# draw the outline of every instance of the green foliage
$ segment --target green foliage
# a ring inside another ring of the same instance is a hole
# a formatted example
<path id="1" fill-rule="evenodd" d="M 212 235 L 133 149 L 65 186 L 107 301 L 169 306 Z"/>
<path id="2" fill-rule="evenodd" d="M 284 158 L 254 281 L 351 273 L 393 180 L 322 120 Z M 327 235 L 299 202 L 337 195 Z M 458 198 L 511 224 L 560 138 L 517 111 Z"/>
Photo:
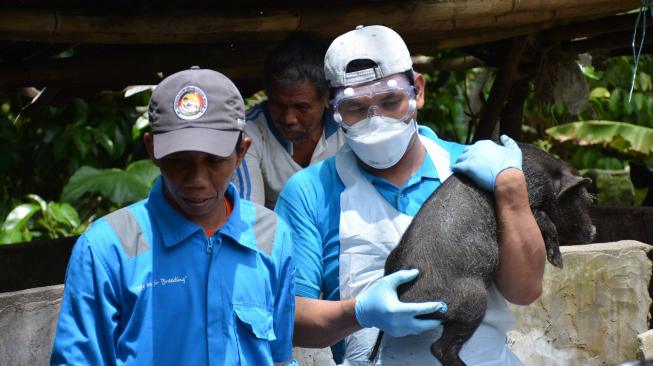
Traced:
<path id="1" fill-rule="evenodd" d="M 95 196 L 88 194 L 73 201 L 60 197 L 64 185 L 72 175 L 83 167 L 104 168 L 108 171 L 125 167 L 132 161 L 146 158 L 147 154 L 141 141 L 144 130 L 149 127 L 146 111 L 150 93 L 138 93 L 126 98 L 120 93 L 103 92 L 89 100 L 77 98 L 61 100 L 60 106 L 48 106 L 28 114 L 22 110 L 31 100 L 18 94 L 0 93 L 0 179 L 2 183 L 0 191 L 0 220 L 5 217 L 0 242 L 24 241 L 42 237 L 53 238 L 81 233 L 87 223 L 99 214 L 105 213 L 139 194 L 143 197 L 147 194 L 137 185 L 131 197 L 123 197 L 114 202 L 115 196 L 102 197 L 106 192 L 91 185 L 86 186 Z M 153 169 L 146 164 L 140 163 L 129 169 L 132 175 L 143 174 L 142 179 L 151 180 Z M 16 197 L 29 197 L 30 203 L 22 202 Z M 71 208 L 70 203 L 75 203 L 77 210 Z M 76 192 L 83 191 L 79 186 Z"/>
<path id="2" fill-rule="evenodd" d="M 267 95 L 265 90 L 261 90 L 248 97 L 244 99 L 245 105 L 245 109 L 247 110 L 267 100 Z"/>
<path id="3" fill-rule="evenodd" d="M 589 191 L 596 192 L 596 203 L 600 205 L 615 206 L 632 206 L 635 202 L 635 191 L 628 172 L 624 170 L 617 170 L 603 169 L 599 170 L 593 169 L 579 171 L 580 174 L 591 179 L 591 187 Z"/>
<path id="4" fill-rule="evenodd" d="M 576 169 L 623 169 L 629 160 L 636 160 L 640 162 L 645 162 L 653 159 L 653 129 L 623 122 L 603 121 L 581 121 L 562 125 L 547 129 L 547 133 L 556 144 L 554 151 L 564 159 L 569 161 Z"/>
<path id="5" fill-rule="evenodd" d="M 426 87 L 424 107 L 419 110 L 418 121 L 430 127 L 443 139 L 463 143 L 468 143 L 472 140 L 478 118 L 478 108 L 472 107 L 469 96 L 478 91 L 486 100 L 492 83 L 486 83 L 485 75 L 488 71 L 481 68 L 474 68 L 465 72 L 445 71 L 436 71 L 424 74 L 427 83 Z M 447 57 L 455 57 L 458 53 L 447 53 L 440 56 Z"/>
<path id="6" fill-rule="evenodd" d="M 648 127 L 653 127 L 653 84 L 651 78 L 653 74 L 653 59 L 649 56 L 640 58 L 640 64 L 632 96 L 629 100 L 632 61 L 632 57 L 618 57 L 606 60 L 603 66 L 606 71 L 595 71 L 596 79 L 588 79 L 591 90 L 589 99 L 591 107 L 580 115 L 580 119 L 595 119 L 624 121 Z"/>
<path id="7" fill-rule="evenodd" d="M 525 114 L 530 128 L 538 133 L 537 138 L 548 141 L 550 151 L 555 153 L 578 169 L 622 169 L 632 160 L 652 166 L 653 156 L 653 84 L 651 76 L 653 72 L 653 59 L 650 55 L 641 57 L 632 97 L 629 102 L 629 96 L 632 68 L 632 57 L 616 57 L 597 62 L 595 67 L 580 65 L 589 87 L 589 107 L 577 115 L 570 115 L 562 103 L 539 107 L 534 106 L 530 100 Z"/>
<path id="8" fill-rule="evenodd" d="M 133 142 L 139 141 L 145 131 L 150 127 L 149 117 L 147 111 L 144 111 L 137 119 L 132 127 L 131 136 Z"/>
<path id="9" fill-rule="evenodd" d="M 651 77 L 653 73 L 653 59 L 650 55 L 641 57 L 632 98 L 629 103 L 629 96 L 632 68 L 632 57 L 621 56 L 607 59 L 600 61 L 594 66 L 579 65 L 586 78 L 590 91 L 588 108 L 577 115 L 570 114 L 563 104 L 557 104 L 541 106 L 535 106 L 530 99 L 527 105 L 527 112 L 530 116 L 536 116 L 549 120 L 550 126 L 577 120 L 607 120 L 627 122 L 653 128 L 653 83 Z"/>
<path id="10" fill-rule="evenodd" d="M 12 197 L 23 197 L 27 194 L 37 192 L 47 200 L 57 200 L 61 192 L 64 183 L 80 166 L 109 167 L 125 167 L 130 161 L 146 157 L 139 135 L 133 133 L 133 126 L 147 102 L 147 93 L 142 93 L 126 99 L 120 94 L 102 93 L 91 101 L 74 98 L 61 107 L 48 106 L 28 115 L 21 113 L 21 109 L 29 103 L 29 99 L 16 95 L 0 95 L 2 102 L 0 110 L 0 179 L 2 183 L 0 217 L 4 216 L 8 207 L 13 207 Z"/>
<path id="11" fill-rule="evenodd" d="M 600 145 L 604 147 L 613 149 L 621 153 L 635 155 L 639 155 L 645 158 L 653 156 L 653 129 L 623 122 L 605 121 L 582 121 L 561 125 L 547 129 L 547 133 L 555 140 L 559 142 L 573 141 L 576 144 L 581 146 L 594 145 Z"/>
<path id="12" fill-rule="evenodd" d="M 78 235 L 85 230 L 90 221 L 82 222 L 76 210 L 68 203 L 47 202 L 39 196 L 35 194 L 31 194 L 26 196 L 30 202 L 19 204 L 10 212 L 0 228 L 0 244 L 14 243 L 19 242 L 28 241 L 41 238 L 53 239 L 68 236 Z"/>
<path id="13" fill-rule="evenodd" d="M 467 125 L 468 119 L 465 113 L 466 107 L 465 89 L 464 82 L 464 73 L 434 72 L 424 75 L 427 82 L 424 107 L 419 112 L 419 122 L 430 127 L 443 139 L 461 142 L 465 142 L 467 135 Z"/>
<path id="14" fill-rule="evenodd" d="M 464 143 L 469 143 L 472 139 L 478 118 L 478 103 L 467 96 L 474 95 L 480 95 L 487 100 L 491 84 L 486 76 L 490 71 L 483 68 L 474 68 L 464 71 L 439 70 L 423 73 L 426 83 L 424 103 L 418 114 L 418 122 L 431 127 L 442 139 Z M 443 50 L 433 57 L 444 59 L 454 59 L 466 56 L 461 50 Z"/>
<path id="15" fill-rule="evenodd" d="M 146 197 L 155 179 L 160 173 L 159 168 L 154 165 L 150 160 L 140 160 L 130 164 L 125 170 L 115 168 L 107 169 L 99 169 L 86 166 L 82 167 L 73 174 L 63 190 L 62 196 L 62 200 L 68 202 L 78 202 L 81 197 L 89 193 L 98 193 L 116 205 L 121 206 L 126 203 L 130 203 Z"/>

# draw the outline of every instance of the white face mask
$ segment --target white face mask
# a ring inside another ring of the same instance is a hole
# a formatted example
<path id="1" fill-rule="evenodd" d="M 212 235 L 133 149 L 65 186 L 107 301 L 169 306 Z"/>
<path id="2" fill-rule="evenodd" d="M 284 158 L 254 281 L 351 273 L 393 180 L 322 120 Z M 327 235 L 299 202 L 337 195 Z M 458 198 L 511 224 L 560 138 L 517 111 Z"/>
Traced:
<path id="1" fill-rule="evenodd" d="M 380 116 L 373 116 L 363 121 L 359 122 L 350 127 L 346 130 L 345 137 L 346 141 L 358 158 L 366 164 L 377 169 L 385 169 L 394 166 L 404 155 L 413 136 L 417 130 L 417 125 L 415 119 L 411 119 L 409 123 L 388 117 Z"/>

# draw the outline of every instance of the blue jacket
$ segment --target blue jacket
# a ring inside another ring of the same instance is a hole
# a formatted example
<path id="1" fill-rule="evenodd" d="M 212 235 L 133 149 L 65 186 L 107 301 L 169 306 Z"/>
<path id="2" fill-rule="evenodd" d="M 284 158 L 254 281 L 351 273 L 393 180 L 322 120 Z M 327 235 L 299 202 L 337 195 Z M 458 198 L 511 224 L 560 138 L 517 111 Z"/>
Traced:
<path id="1" fill-rule="evenodd" d="M 98 219 L 78 240 L 69 261 L 63 298 L 51 360 L 51 364 L 120 365 L 266 365 L 290 360 L 294 314 L 294 266 L 291 256 L 291 241 L 288 227 L 272 212 L 261 206 L 240 199 L 234 185 L 228 187 L 227 196 L 234 203 L 232 213 L 223 227 L 208 238 L 201 227 L 191 222 L 169 205 L 162 193 L 162 182 L 159 178 L 147 199 Z"/>

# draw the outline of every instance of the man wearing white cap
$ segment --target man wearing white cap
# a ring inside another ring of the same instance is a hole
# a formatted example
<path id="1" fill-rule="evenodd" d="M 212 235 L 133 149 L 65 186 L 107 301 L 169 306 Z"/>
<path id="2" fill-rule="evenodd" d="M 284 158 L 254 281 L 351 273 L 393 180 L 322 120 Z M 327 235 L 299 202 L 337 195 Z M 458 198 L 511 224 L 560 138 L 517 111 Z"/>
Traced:
<path id="1" fill-rule="evenodd" d="M 294 306 L 293 285 L 294 267 L 291 255 L 289 229 L 272 211 L 246 200 L 241 200 L 230 179 L 246 152 L 251 140 L 241 137 L 244 126 L 244 102 L 236 87 L 227 77 L 216 71 L 194 67 L 169 76 L 156 86 L 148 110 L 153 133 L 145 133 L 144 141 L 151 158 L 161 171 L 161 176 L 154 185 L 148 198 L 98 219 L 78 240 L 69 261 L 64 293 L 51 360 L 52 365 L 265 365 L 296 364 L 291 358 Z"/>
<path id="2" fill-rule="evenodd" d="M 392 365 L 437 365 L 437 361 L 430 352 L 430 345 L 441 333 L 440 321 L 417 319 L 417 315 L 446 312 L 446 304 L 437 301 L 426 303 L 402 303 L 397 299 L 396 287 L 417 277 L 418 270 L 401 271 L 383 277 L 384 260 L 397 243 L 423 203 L 453 171 L 465 174 L 483 188 L 494 193 L 500 229 L 500 266 L 488 299 L 487 317 L 462 350 L 461 359 L 469 365 L 520 365 L 519 361 L 506 347 L 506 332 L 513 320 L 504 298 L 516 304 L 527 304 L 540 297 L 546 247 L 530 210 L 524 175 L 521 170 L 521 152 L 516 143 L 506 136 L 501 136 L 502 146 L 486 140 L 467 146 L 442 140 L 430 129 L 416 124 L 416 113 L 424 104 L 425 77 L 414 72 L 409 52 L 400 36 L 385 26 L 367 26 L 345 33 L 333 41 L 325 56 L 325 73 L 330 85 L 334 117 L 345 133 L 346 147 L 335 156 L 295 174 L 282 190 L 275 209 L 293 230 L 293 254 L 297 265 L 296 296 L 295 345 L 306 347 L 323 347 L 331 344 L 336 362 L 348 365 L 368 365 L 368 357 L 380 329 L 386 332 L 377 363 Z"/>

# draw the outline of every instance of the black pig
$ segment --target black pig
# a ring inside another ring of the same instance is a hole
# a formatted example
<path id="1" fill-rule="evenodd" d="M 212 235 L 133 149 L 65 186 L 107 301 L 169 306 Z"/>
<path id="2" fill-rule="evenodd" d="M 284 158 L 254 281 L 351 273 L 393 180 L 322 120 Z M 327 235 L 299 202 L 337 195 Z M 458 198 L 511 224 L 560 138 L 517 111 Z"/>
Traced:
<path id="1" fill-rule="evenodd" d="M 482 190 L 466 177 L 460 174 L 454 174 L 426 201 L 404 234 L 399 244 L 388 256 L 385 266 L 385 275 L 402 269 L 419 268 L 420 276 L 412 282 L 398 287 L 400 301 L 411 302 L 443 301 L 449 306 L 446 314 L 433 313 L 426 317 L 443 319 L 443 331 L 441 337 L 431 345 L 431 353 L 446 366 L 466 365 L 459 357 L 460 349 L 482 322 L 487 306 L 487 289 L 492 284 L 498 265 L 499 255 L 495 209 L 493 194 Z M 542 234 L 546 246 L 547 258 L 553 265 L 562 268 L 562 260 L 559 248 L 559 240 L 568 243 L 590 243 L 595 232 L 586 208 L 592 200 L 585 187 L 592 181 L 579 176 L 569 165 L 538 148 L 531 145 L 520 144 L 523 156 L 523 166 L 531 209 Z M 370 357 L 371 361 L 377 357 L 383 334 L 381 331 Z"/>

